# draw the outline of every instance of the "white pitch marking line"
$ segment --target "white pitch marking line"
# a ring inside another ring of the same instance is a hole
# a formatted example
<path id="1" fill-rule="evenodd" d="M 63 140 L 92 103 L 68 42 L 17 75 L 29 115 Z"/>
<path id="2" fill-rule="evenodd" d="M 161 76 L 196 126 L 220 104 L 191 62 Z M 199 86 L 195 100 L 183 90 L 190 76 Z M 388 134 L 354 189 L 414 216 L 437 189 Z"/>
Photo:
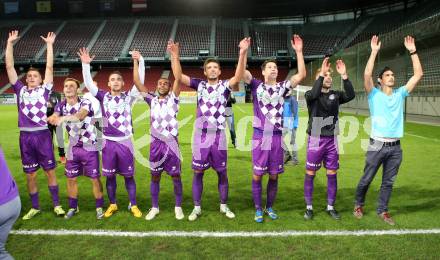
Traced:
<path id="1" fill-rule="evenodd" d="M 418 135 L 407 133 L 404 134 L 407 135 L 420 138 L 422 139 L 434 141 L 439 142 L 440 140 L 434 138 L 430 138 Z"/>
<path id="2" fill-rule="evenodd" d="M 255 232 L 237 231 L 225 232 L 203 231 L 151 231 L 147 232 L 125 231 L 99 230 L 46 230 L 12 230 L 10 234 L 19 235 L 39 235 L 62 236 L 81 236 L 126 237 L 211 237 L 215 238 L 234 237 L 287 237 L 310 236 L 371 236 L 394 235 L 432 234 L 440 234 L 440 229 L 406 229 L 384 230 L 364 230 L 350 231 L 346 230 L 324 231 L 292 231 Z"/>

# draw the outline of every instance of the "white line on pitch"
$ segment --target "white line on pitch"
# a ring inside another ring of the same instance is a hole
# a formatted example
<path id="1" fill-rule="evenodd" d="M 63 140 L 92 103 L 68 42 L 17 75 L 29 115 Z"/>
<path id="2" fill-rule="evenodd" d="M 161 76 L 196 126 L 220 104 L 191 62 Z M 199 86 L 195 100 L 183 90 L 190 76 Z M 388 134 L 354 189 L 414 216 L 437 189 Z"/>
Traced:
<path id="1" fill-rule="evenodd" d="M 309 236 L 371 236 L 394 235 L 433 234 L 440 234 L 440 229 L 406 229 L 384 230 L 364 230 L 350 231 L 346 230 L 336 231 L 297 231 L 291 230 L 291 231 L 255 232 L 237 231 L 225 232 L 203 231 L 151 231 L 147 232 L 102 230 L 40 230 L 12 230 L 10 234 L 19 235 L 38 235 L 61 236 L 84 236 L 135 237 L 211 237 L 215 238 L 230 237 L 286 237 Z"/>
<path id="2" fill-rule="evenodd" d="M 439 142 L 440 140 L 434 138 L 430 138 L 418 135 L 407 133 L 404 134 L 407 135 L 420 138 L 422 139 L 429 140 L 437 142 Z"/>

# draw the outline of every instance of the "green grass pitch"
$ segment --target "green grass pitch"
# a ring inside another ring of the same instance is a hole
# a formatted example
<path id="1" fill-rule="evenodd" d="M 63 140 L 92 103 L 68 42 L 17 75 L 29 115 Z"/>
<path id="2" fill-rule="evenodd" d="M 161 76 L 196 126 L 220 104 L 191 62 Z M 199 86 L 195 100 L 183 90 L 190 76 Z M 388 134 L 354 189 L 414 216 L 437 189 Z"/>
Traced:
<path id="1" fill-rule="evenodd" d="M 183 205 L 185 220 L 177 221 L 174 217 L 174 198 L 171 178 L 163 173 L 159 198 L 160 214 L 152 221 L 134 218 L 126 209 L 128 198 L 122 178 L 118 178 L 118 188 L 117 197 L 121 211 L 109 219 L 96 220 L 91 183 L 87 178 L 79 178 L 79 201 L 80 213 L 70 220 L 55 217 L 52 211 L 47 183 L 43 173 L 39 171 L 40 202 L 43 212 L 34 219 L 27 221 L 18 220 L 13 229 L 96 229 L 134 231 L 272 231 L 295 230 L 301 231 L 417 229 L 429 229 L 440 228 L 440 127 L 409 123 L 405 123 L 405 136 L 402 141 L 403 160 L 390 203 L 390 212 L 397 223 L 396 227 L 391 227 L 380 221 L 374 212 L 381 179 L 381 169 L 370 188 L 366 203 L 366 216 L 361 220 L 355 219 L 352 215 L 355 188 L 363 170 L 365 153 L 361 148 L 361 139 L 369 138 L 362 125 L 366 117 L 356 116 L 361 124 L 355 139 L 343 145 L 344 153 L 340 157 L 340 169 L 338 173 L 338 192 L 336 206 L 342 217 L 341 221 L 334 221 L 324 211 L 326 204 L 326 173 L 321 169 L 315 180 L 314 206 L 315 216 L 314 221 L 306 222 L 302 217 L 304 209 L 303 186 L 305 155 L 305 128 L 307 112 L 302 109 L 297 140 L 301 147 L 299 151 L 300 166 L 285 166 L 285 173 L 280 176 L 278 193 L 274 208 L 281 218 L 275 221 L 266 220 L 262 225 L 253 221 L 254 211 L 251 193 L 251 182 L 252 168 L 250 151 L 240 151 L 250 143 L 252 130 L 250 121 L 239 119 L 253 115 L 252 104 L 239 104 L 234 107 L 238 135 L 239 149 L 234 149 L 229 142 L 228 160 L 229 192 L 229 206 L 237 215 L 232 221 L 220 214 L 217 187 L 217 176 L 211 169 L 205 173 L 202 203 L 202 217 L 195 222 L 190 222 L 186 219 L 193 207 L 191 196 L 192 173 L 191 168 L 191 141 L 196 108 L 196 104 L 182 104 L 179 113 L 181 124 L 179 139 L 182 155 Z M 137 238 L 73 236 L 36 236 L 10 235 L 7 250 L 18 259 L 41 258 L 93 258 L 97 257 L 120 258 L 148 258 L 152 257 L 169 258 L 266 258 L 270 257 L 291 258 L 346 258 L 353 256 L 364 258 L 438 258 L 440 235 L 429 235 L 322 237 L 317 236 L 299 237 L 229 238 Z M 9 166 L 19 186 L 22 203 L 22 214 L 29 209 L 30 203 L 26 189 L 25 175 L 22 171 L 18 142 L 17 113 L 16 106 L 0 106 L 0 140 Z M 137 154 L 136 174 L 138 205 L 144 213 L 151 205 L 149 190 L 150 173 L 148 169 L 140 163 L 148 158 L 148 140 L 149 118 L 145 117 L 148 105 L 138 104 L 134 108 L 135 143 L 142 147 Z M 59 164 L 56 169 L 62 205 L 67 209 L 66 181 L 63 165 Z M 264 192 L 267 180 L 266 176 L 263 181 Z M 342 135 L 348 133 L 347 124 Z M 105 192 L 106 206 L 108 201 Z"/>

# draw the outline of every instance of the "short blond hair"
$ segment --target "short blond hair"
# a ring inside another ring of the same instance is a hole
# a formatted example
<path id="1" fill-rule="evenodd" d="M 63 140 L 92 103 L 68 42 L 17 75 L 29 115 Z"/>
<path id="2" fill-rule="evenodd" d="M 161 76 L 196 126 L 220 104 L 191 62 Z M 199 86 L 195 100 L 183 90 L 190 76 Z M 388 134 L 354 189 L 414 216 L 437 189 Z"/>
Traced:
<path id="1" fill-rule="evenodd" d="M 75 85 L 76 83 L 78 90 L 80 87 L 80 81 L 74 78 L 71 78 L 69 77 L 65 79 L 63 84 L 64 84 L 69 81 L 75 82 Z"/>

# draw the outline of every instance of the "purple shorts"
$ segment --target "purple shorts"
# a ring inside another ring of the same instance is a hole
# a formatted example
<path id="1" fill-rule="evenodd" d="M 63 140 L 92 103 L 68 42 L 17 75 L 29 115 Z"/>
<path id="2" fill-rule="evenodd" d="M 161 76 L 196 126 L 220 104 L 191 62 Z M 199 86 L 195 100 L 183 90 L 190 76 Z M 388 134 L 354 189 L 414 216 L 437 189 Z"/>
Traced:
<path id="1" fill-rule="evenodd" d="M 339 170 L 339 165 L 338 142 L 336 136 L 322 136 L 318 137 L 308 136 L 307 152 L 307 156 L 306 169 L 312 171 L 317 171 L 321 168 L 321 164 L 324 160 L 324 167 L 329 170 Z"/>
<path id="2" fill-rule="evenodd" d="M 104 140 L 105 144 L 102 150 L 102 168 L 103 176 L 112 176 L 118 173 L 125 177 L 132 177 L 134 174 L 134 150 L 133 145 L 130 138 L 125 140 L 117 142 L 109 140 Z"/>
<path id="3" fill-rule="evenodd" d="M 100 178 L 99 163 L 99 151 L 89 151 L 82 147 L 74 147 L 71 149 L 69 149 L 67 156 L 67 162 L 65 168 L 65 174 L 67 178 L 74 178 L 83 175 L 93 179 Z"/>
<path id="4" fill-rule="evenodd" d="M 36 131 L 32 132 L 20 131 L 19 141 L 23 170 L 26 173 L 32 173 L 37 171 L 41 166 L 45 171 L 54 169 L 56 165 L 53 148 L 52 137 L 50 132 L 47 128 L 47 130 Z"/>
<path id="5" fill-rule="evenodd" d="M 193 143 L 193 148 L 192 169 L 197 170 L 205 170 L 211 167 L 217 172 L 226 170 L 227 166 L 227 145 L 225 131 L 223 130 L 212 130 L 206 131 L 206 128 L 202 131 L 196 129 L 194 136 Z"/>
<path id="6" fill-rule="evenodd" d="M 284 172 L 284 166 L 283 157 L 284 151 L 282 145 L 282 134 L 276 134 L 270 135 L 254 132 L 252 142 L 253 151 L 252 149 L 253 174 L 261 176 L 268 172 L 271 175 L 276 174 L 280 174 Z"/>
<path id="7" fill-rule="evenodd" d="M 167 142 L 162 141 L 156 138 L 152 137 L 152 141 L 150 147 L 150 159 L 151 175 L 161 175 L 162 171 L 166 171 L 170 176 L 179 176 L 181 172 L 181 167 L 180 152 L 178 144 L 177 138 L 174 139 Z"/>

